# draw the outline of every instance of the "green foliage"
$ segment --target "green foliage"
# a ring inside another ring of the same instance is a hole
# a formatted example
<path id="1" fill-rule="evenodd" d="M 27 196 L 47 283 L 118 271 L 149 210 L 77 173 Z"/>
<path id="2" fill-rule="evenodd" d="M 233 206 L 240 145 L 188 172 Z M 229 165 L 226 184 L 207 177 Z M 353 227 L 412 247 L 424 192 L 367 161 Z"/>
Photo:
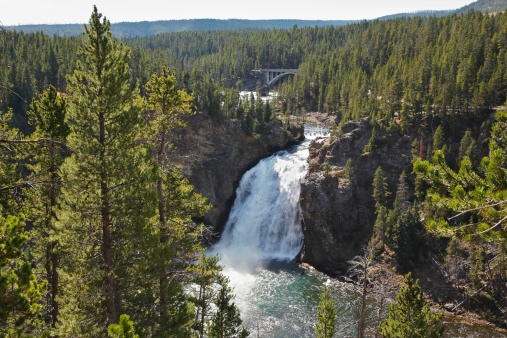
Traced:
<path id="1" fill-rule="evenodd" d="M 407 271 L 419 259 L 424 244 L 422 238 L 425 233 L 424 228 L 420 220 L 419 207 L 417 202 L 410 206 L 408 192 L 408 187 L 406 183 L 406 173 L 402 172 L 397 190 L 396 197 L 392 209 L 388 211 L 382 206 L 379 207 L 375 227 L 375 234 L 392 249 L 396 268 L 402 272 Z"/>
<path id="2" fill-rule="evenodd" d="M 65 119 L 67 107 L 67 103 L 65 99 L 59 95 L 54 87 L 51 84 L 44 93 L 40 95 L 39 100 L 33 99 L 27 115 L 30 119 L 30 121 L 36 128 L 35 132 L 31 136 L 35 138 L 37 137 L 48 138 L 59 141 L 65 140 L 70 131 Z"/>
<path id="3" fill-rule="evenodd" d="M 325 175 L 329 175 L 331 169 L 331 165 L 327 162 L 322 166 L 322 170 L 323 170 Z"/>
<path id="4" fill-rule="evenodd" d="M 349 158 L 346 163 L 345 168 L 344 166 L 344 171 L 347 178 L 352 181 L 354 178 L 354 172 L 352 164 L 352 160 Z"/>
<path id="5" fill-rule="evenodd" d="M 418 280 L 414 283 L 410 272 L 405 276 L 404 285 L 401 289 L 396 298 L 396 303 L 390 305 L 388 318 L 379 326 L 378 330 L 383 337 L 442 337 L 444 332 L 445 327 L 441 323 L 442 313 L 433 313 L 426 301 Z"/>
<path id="6" fill-rule="evenodd" d="M 194 280 L 195 288 L 192 295 L 190 296 L 190 300 L 194 303 L 196 310 L 194 324 L 194 330 L 198 333 L 200 337 L 203 337 L 207 324 L 209 321 L 212 314 L 210 312 L 212 301 L 216 296 L 216 290 L 212 287 L 216 284 L 220 282 L 223 277 L 221 274 L 223 268 L 218 264 L 219 260 L 218 254 L 210 257 L 206 256 L 203 252 L 197 264 L 188 267 L 188 271 L 194 275 Z"/>
<path id="7" fill-rule="evenodd" d="M 133 322 L 129 320 L 129 316 L 123 313 L 120 317 L 119 324 L 113 324 L 109 325 L 108 330 L 108 336 L 112 338 L 139 338 L 139 335 L 135 333 Z"/>
<path id="8" fill-rule="evenodd" d="M 110 24 L 95 8 L 89 23 L 85 28 L 86 43 L 79 52 L 84 58 L 68 81 L 69 100 L 67 118 L 71 131 L 67 143 L 74 153 L 65 160 L 61 170 L 65 183 L 61 194 L 58 226 L 61 231 L 58 240 L 66 249 L 66 264 L 62 266 L 62 284 L 66 285 L 63 291 L 59 331 L 61 335 L 106 334 L 108 325 L 118 322 L 117 308 L 121 299 L 128 304 L 134 292 L 129 285 L 139 277 L 135 272 L 139 266 L 147 264 L 137 253 L 144 251 L 151 238 L 152 230 L 147 221 L 155 212 L 155 193 L 148 184 L 155 181 L 156 167 L 151 160 L 152 150 L 138 143 L 139 132 L 145 125 L 142 115 L 146 107 L 136 87 L 131 87 L 131 73 L 129 68 L 130 50 L 111 38 Z"/>
<path id="9" fill-rule="evenodd" d="M 377 214 L 381 207 L 386 207 L 387 199 L 389 195 L 387 179 L 384 175 L 381 167 L 378 167 L 374 175 L 373 186 L 373 197 L 375 201 L 375 207 Z"/>
<path id="10" fill-rule="evenodd" d="M 458 159 L 458 163 L 462 162 L 465 156 L 469 156 L 476 147 L 473 143 L 475 143 L 475 140 L 473 140 L 472 134 L 470 130 L 467 130 L 461 140 L 460 145 Z"/>
<path id="11" fill-rule="evenodd" d="M 35 319 L 39 315 L 41 308 L 41 304 L 37 302 L 45 290 L 46 282 L 38 283 L 32 271 L 29 263 L 23 259 L 22 245 L 26 242 L 27 237 L 23 230 L 25 225 L 22 213 L 20 216 L 7 216 L 6 218 L 0 215 L 0 305 L 0 337 L 7 333 L 20 335 L 23 331 L 23 328 L 29 326 L 31 320 Z"/>
<path id="12" fill-rule="evenodd" d="M 35 189 L 31 188 L 25 190 L 26 197 L 26 212 L 29 218 L 33 221 L 34 227 L 30 234 L 31 239 L 35 244 L 32 253 L 39 268 L 38 272 L 46 275 L 49 287 L 45 297 L 46 326 L 55 327 L 58 320 L 58 303 L 56 299 L 60 289 L 58 280 L 59 250 L 57 238 L 58 232 L 55 225 L 56 219 L 57 200 L 63 183 L 60 176 L 59 169 L 64 159 L 66 149 L 65 142 L 70 130 L 65 120 L 67 108 L 67 101 L 59 95 L 53 86 L 49 86 L 46 92 L 40 95 L 39 100 L 32 100 L 31 109 L 28 113 L 35 130 L 30 139 L 41 141 L 29 149 L 33 162 L 28 167 L 32 172 L 30 179 L 34 182 L 38 182 L 39 186 Z"/>
<path id="13" fill-rule="evenodd" d="M 334 136 L 337 136 L 338 134 L 337 126 L 335 122 L 332 127 L 332 133 L 330 133 Z"/>
<path id="14" fill-rule="evenodd" d="M 408 208 L 397 220 L 392 226 L 391 241 L 391 248 L 394 253 L 395 264 L 398 270 L 404 272 L 408 271 L 418 259 L 422 250 L 424 244 L 422 240 L 424 233 L 424 229 L 419 217 L 419 208 L 415 205 Z"/>
<path id="15" fill-rule="evenodd" d="M 386 207 L 382 206 L 376 209 L 377 216 L 375 221 L 374 228 L 374 242 L 376 246 L 375 249 L 379 254 L 383 249 L 383 247 L 386 242 L 387 224 L 387 217 L 388 211 Z"/>
<path id="16" fill-rule="evenodd" d="M 461 222 L 467 222 L 467 226 L 456 227 L 455 223 L 442 219 L 434 219 L 427 222 L 428 230 L 438 235 L 451 237 L 455 235 L 462 238 L 475 238 L 479 237 L 486 241 L 504 241 L 506 232 L 505 221 L 506 216 L 507 182 L 505 145 L 502 141 L 507 130 L 505 123 L 506 112 L 498 112 L 497 116 L 498 122 L 494 127 L 490 144 L 490 155 L 482 159 L 481 168 L 484 174 L 474 171 L 470 160 L 466 155 L 462 160 L 459 172 L 453 171 L 446 163 L 441 150 L 435 153 L 432 165 L 427 161 L 415 161 L 414 170 L 422 175 L 431 187 L 429 194 L 436 206 L 453 210 L 463 217 Z M 477 221 L 468 222 L 472 217 Z"/>
<path id="17" fill-rule="evenodd" d="M 323 292 L 320 297 L 320 301 L 319 306 L 317 310 L 317 317 L 318 321 L 316 324 L 315 330 L 318 338 L 329 338 L 333 337 L 336 331 L 335 328 L 337 321 L 337 311 L 335 307 L 332 299 L 330 296 L 326 286 L 324 286 Z"/>
<path id="18" fill-rule="evenodd" d="M 439 125 L 433 137 L 433 152 L 440 150 L 443 148 L 445 141 L 442 125 Z"/>
<path id="19" fill-rule="evenodd" d="M 234 297 L 232 290 L 228 285 L 228 281 L 227 278 L 222 278 L 219 283 L 219 290 L 213 302 L 216 307 L 216 311 L 211 318 L 211 323 L 208 328 L 207 333 L 210 338 L 246 337 L 250 334 L 245 327 L 239 328 L 242 323 L 239 309 L 232 301 Z"/>
<path id="20" fill-rule="evenodd" d="M 368 144 L 366 144 L 363 150 L 363 153 L 372 152 L 376 147 L 376 136 L 375 125 L 372 130 L 372 133 L 370 138 Z"/>
<path id="21" fill-rule="evenodd" d="M 191 110 L 191 105 L 193 97 L 182 90 L 178 90 L 176 86 L 176 79 L 174 73 L 171 74 L 168 67 L 163 66 L 160 75 L 154 73 L 146 84 L 145 90 L 149 98 L 149 107 L 155 114 L 150 119 L 151 134 L 162 134 L 174 128 L 186 126 L 184 119 L 185 117 L 193 114 Z"/>

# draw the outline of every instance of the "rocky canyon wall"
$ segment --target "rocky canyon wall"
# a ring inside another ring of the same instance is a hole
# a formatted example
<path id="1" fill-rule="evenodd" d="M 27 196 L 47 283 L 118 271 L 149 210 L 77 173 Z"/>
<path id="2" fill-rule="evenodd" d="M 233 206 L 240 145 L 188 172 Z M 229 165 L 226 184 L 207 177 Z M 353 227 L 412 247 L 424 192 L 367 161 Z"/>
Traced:
<path id="1" fill-rule="evenodd" d="M 172 162 L 181 166 L 181 170 L 184 175 L 194 187 L 195 191 L 201 193 L 214 206 L 204 217 L 203 222 L 211 227 L 215 233 L 220 233 L 227 220 L 228 215 L 234 201 L 236 188 L 243 174 L 263 158 L 270 156 L 273 152 L 288 147 L 291 143 L 304 138 L 304 126 L 292 125 L 287 132 L 282 126 L 282 122 L 277 120 L 268 125 L 265 132 L 261 135 L 246 135 L 241 127 L 241 122 L 237 120 L 217 121 L 202 113 L 198 113 L 188 119 L 187 127 L 174 130 L 171 136 L 173 147 L 167 154 Z"/>
<path id="2" fill-rule="evenodd" d="M 411 145 L 414 139 L 408 136 L 377 133 L 375 150 L 368 152 L 363 151 L 372 134 L 369 117 L 357 122 L 348 122 L 342 126 L 343 136 L 314 140 L 310 145 L 309 163 L 310 167 L 308 175 L 302 183 L 300 201 L 301 206 L 304 243 L 300 259 L 318 269 L 331 275 L 343 274 L 348 267 L 347 262 L 360 253 L 361 248 L 371 237 L 375 220 L 375 214 L 372 183 L 376 169 L 380 166 L 388 180 L 389 190 L 396 190 L 399 177 L 404 169 L 408 175 L 411 171 Z M 344 169 L 347 159 L 351 159 L 353 170 L 353 179 L 348 179 Z"/>

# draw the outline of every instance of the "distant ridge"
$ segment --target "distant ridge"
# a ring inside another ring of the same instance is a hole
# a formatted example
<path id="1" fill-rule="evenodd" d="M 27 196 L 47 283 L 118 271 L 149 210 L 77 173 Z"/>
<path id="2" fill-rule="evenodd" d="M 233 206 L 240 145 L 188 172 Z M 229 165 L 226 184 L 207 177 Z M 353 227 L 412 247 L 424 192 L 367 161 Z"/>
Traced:
<path id="1" fill-rule="evenodd" d="M 170 33 L 186 31 L 229 30 L 254 29 L 270 29 L 274 28 L 283 29 L 289 29 L 296 25 L 300 27 L 311 26 L 317 26 L 321 27 L 330 26 L 342 26 L 353 23 L 358 22 L 358 20 L 265 20 L 230 19 L 226 20 L 212 19 L 189 19 L 187 20 L 173 20 L 155 21 L 127 22 L 113 23 L 111 26 L 111 31 L 114 35 L 119 37 L 130 36 L 142 36 L 153 35 L 161 33 Z M 57 24 L 55 25 L 26 25 L 12 26 L 11 30 L 22 31 L 28 33 L 42 31 L 49 35 L 55 34 L 61 36 L 81 35 L 83 28 L 83 24 Z"/>
<path id="2" fill-rule="evenodd" d="M 479 0 L 457 10 L 456 11 L 457 14 L 465 13 L 469 10 L 475 10 L 487 13 L 503 12 L 503 11 L 507 10 L 507 0 Z"/>
<path id="3" fill-rule="evenodd" d="M 377 20 L 385 20 L 397 18 L 404 18 L 423 17 L 427 17 L 432 16 L 441 17 L 455 13 L 455 10 L 444 10 L 436 11 L 428 10 L 426 11 L 420 11 L 408 13 L 400 13 L 389 15 L 383 16 L 376 19 Z"/>
<path id="4" fill-rule="evenodd" d="M 170 33 L 186 31 L 229 30 L 256 29 L 270 29 L 274 28 L 283 29 L 289 29 L 296 25 L 300 27 L 311 26 L 317 26 L 321 27 L 330 26 L 342 26 L 358 22 L 361 20 L 285 20 L 281 19 L 277 20 L 257 20 L 235 19 L 222 20 L 218 19 L 190 19 L 186 20 L 172 20 L 112 23 L 111 30 L 114 36 L 120 37 L 153 35 L 161 33 Z M 433 16 L 440 17 L 456 13 L 459 14 L 465 13 L 469 10 L 481 11 L 485 13 L 493 13 L 507 10 L 507 0 L 479 0 L 468 5 L 455 10 L 427 11 L 421 11 L 410 13 L 401 13 L 379 17 L 374 20 L 385 20 L 404 17 L 410 18 L 415 17 L 424 17 Z M 22 31 L 28 33 L 37 32 L 41 31 L 48 35 L 69 36 L 76 36 L 81 34 L 83 30 L 83 24 L 54 24 L 50 25 L 22 25 L 10 27 L 10 30 Z"/>
<path id="5" fill-rule="evenodd" d="M 401 13 L 384 16 L 377 18 L 377 20 L 385 20 L 404 17 L 408 18 L 417 17 L 426 17 L 431 16 L 442 17 L 447 15 L 456 14 L 463 14 L 471 10 L 480 11 L 484 13 L 489 13 L 502 12 L 507 10 L 507 0 L 479 0 L 455 10 L 444 10 L 434 11 L 430 10 L 424 11 L 419 11 L 408 13 Z"/>

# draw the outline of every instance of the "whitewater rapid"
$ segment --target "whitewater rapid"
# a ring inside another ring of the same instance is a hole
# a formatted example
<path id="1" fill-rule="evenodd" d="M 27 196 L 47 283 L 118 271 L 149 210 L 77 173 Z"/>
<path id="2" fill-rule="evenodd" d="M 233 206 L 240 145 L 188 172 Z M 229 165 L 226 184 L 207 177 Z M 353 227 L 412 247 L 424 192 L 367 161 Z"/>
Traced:
<path id="1" fill-rule="evenodd" d="M 338 284 L 330 284 L 330 279 L 319 272 L 302 270 L 293 260 L 300 251 L 302 243 L 299 203 L 300 184 L 307 172 L 308 147 L 311 139 L 328 135 L 330 131 L 306 124 L 305 133 L 307 139 L 285 151 L 281 151 L 261 161 L 244 175 L 236 192 L 237 196 L 220 240 L 208 253 L 218 252 L 224 267 L 223 273 L 227 276 L 236 296 L 235 303 L 241 310 L 243 325 L 249 328 L 252 336 L 285 338 L 300 337 L 315 337 L 316 311 L 323 285 L 327 286 L 338 312 L 337 337 L 352 337 L 357 335 L 356 314 L 360 306 L 360 295 Z M 465 337 L 500 337 L 487 328 L 481 332 L 480 328 L 459 324 L 447 323 L 447 335 Z M 377 309 L 374 303 L 366 324 L 374 328 Z"/>
<path id="2" fill-rule="evenodd" d="M 326 131 L 312 126 L 310 131 L 305 132 L 307 139 L 287 150 L 280 151 L 268 158 L 262 160 L 242 177 L 236 193 L 236 198 L 220 240 L 215 246 L 225 266 L 243 270 L 249 270 L 254 269 L 267 260 L 292 260 L 300 251 L 302 244 L 302 233 L 300 219 L 299 197 L 301 181 L 306 175 L 308 168 L 307 160 L 309 141 L 319 135 L 324 136 Z"/>

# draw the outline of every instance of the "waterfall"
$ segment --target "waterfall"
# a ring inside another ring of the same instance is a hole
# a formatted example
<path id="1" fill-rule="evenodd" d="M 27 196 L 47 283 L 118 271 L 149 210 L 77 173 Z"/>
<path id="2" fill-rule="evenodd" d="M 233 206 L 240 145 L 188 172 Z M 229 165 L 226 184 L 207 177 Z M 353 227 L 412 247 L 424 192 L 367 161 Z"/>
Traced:
<path id="1" fill-rule="evenodd" d="M 215 246 L 225 266 L 244 269 L 252 269 L 257 267 L 267 260 L 291 260 L 298 254 L 302 245 L 302 234 L 300 221 L 299 198 L 301 180 L 305 177 L 308 167 L 307 160 L 309 139 L 288 150 L 279 152 L 261 161 L 243 176 L 236 192 L 236 198 L 220 240 Z M 310 138 L 316 137 L 318 133 L 312 132 Z"/>

